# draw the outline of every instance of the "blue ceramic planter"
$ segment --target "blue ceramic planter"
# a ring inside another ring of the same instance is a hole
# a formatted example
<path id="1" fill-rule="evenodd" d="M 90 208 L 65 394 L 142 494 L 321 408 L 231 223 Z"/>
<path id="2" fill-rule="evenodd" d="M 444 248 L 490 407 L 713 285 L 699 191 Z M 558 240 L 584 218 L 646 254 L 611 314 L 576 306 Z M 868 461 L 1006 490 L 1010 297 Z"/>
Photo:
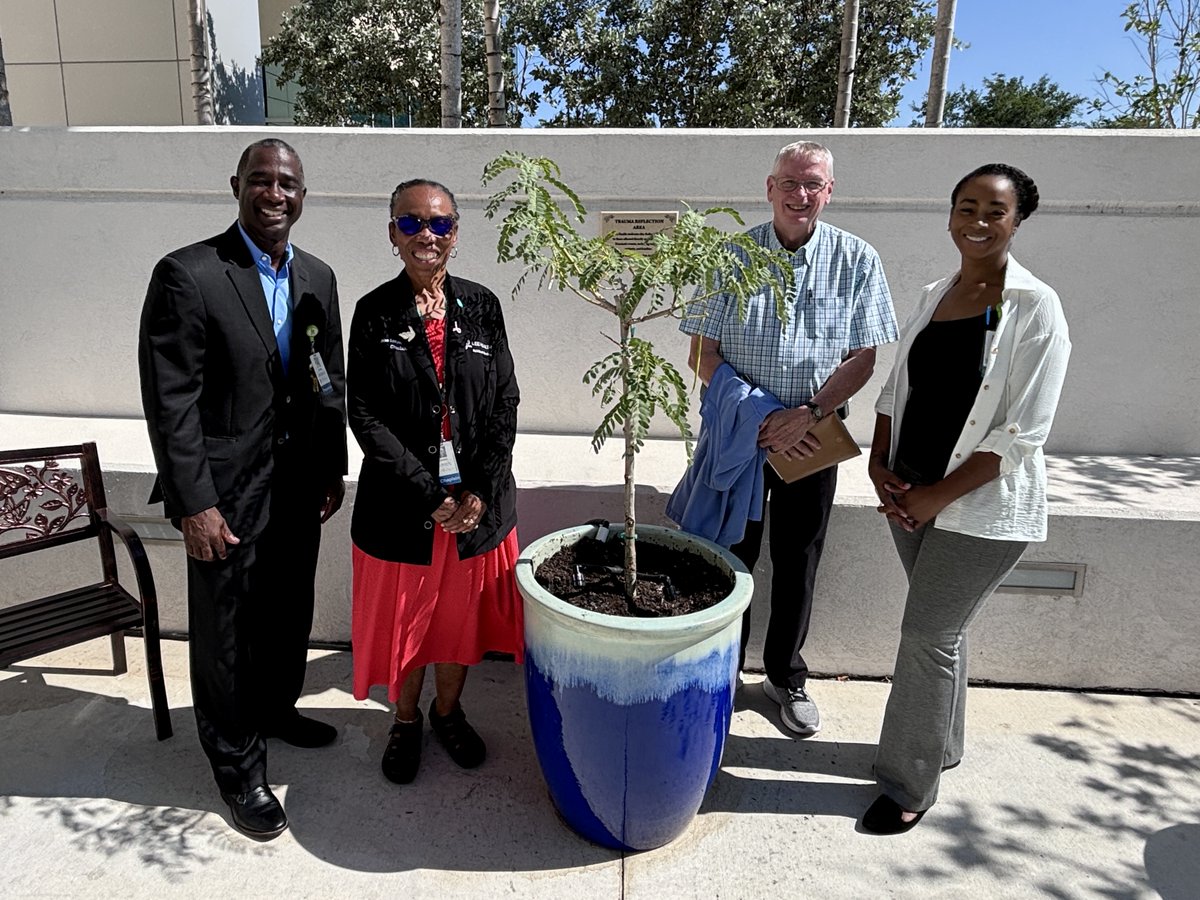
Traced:
<path id="1" fill-rule="evenodd" d="M 550 534 L 527 547 L 517 563 L 517 581 L 525 602 L 526 680 L 528 705 L 537 755 L 552 798 L 565 821 L 586 839 L 616 849 L 646 850 L 666 844 L 686 830 L 718 768 L 729 727 L 736 684 L 741 617 L 754 591 L 749 573 L 729 551 L 702 539 L 665 528 L 639 525 L 639 540 L 675 544 L 708 559 L 733 574 L 735 585 L 729 597 L 709 610 L 658 620 L 610 616 L 579 609 L 551 595 L 537 584 L 532 574 L 544 559 L 595 530 L 583 526 Z"/>

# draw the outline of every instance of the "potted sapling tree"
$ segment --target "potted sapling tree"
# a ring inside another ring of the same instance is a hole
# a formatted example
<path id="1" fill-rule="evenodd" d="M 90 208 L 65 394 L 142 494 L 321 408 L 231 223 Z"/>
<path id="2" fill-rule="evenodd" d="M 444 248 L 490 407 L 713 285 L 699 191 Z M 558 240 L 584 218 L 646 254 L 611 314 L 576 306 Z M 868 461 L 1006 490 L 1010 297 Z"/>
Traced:
<path id="1" fill-rule="evenodd" d="M 683 210 L 673 229 L 654 235 L 651 253 L 619 249 L 609 236 L 583 236 L 586 209 L 552 160 L 508 151 L 485 166 L 483 184 L 499 187 L 487 202 L 486 216 L 499 219 L 498 258 L 526 266 L 513 291 L 514 297 L 529 288 L 566 295 L 612 315 L 614 350 L 583 373 L 605 411 L 591 441 L 596 451 L 619 430 L 624 444 L 624 527 L 589 524 L 560 530 L 532 542 L 517 561 L 517 582 L 524 600 L 527 698 L 536 752 L 553 801 L 567 824 L 587 839 L 617 849 L 651 849 L 681 835 L 694 817 L 719 765 L 732 714 L 742 616 L 754 591 L 750 575 L 734 556 L 716 544 L 672 529 L 638 523 L 635 508 L 636 461 L 657 412 L 666 415 L 690 445 L 687 380 L 635 330 L 653 319 L 685 316 L 689 302 L 720 290 L 735 294 L 740 311 L 755 291 L 774 285 L 778 315 L 783 318 L 792 269 L 781 256 L 757 245 L 746 234 L 725 232 L 708 221 L 719 214 L 743 224 L 733 209 Z"/>

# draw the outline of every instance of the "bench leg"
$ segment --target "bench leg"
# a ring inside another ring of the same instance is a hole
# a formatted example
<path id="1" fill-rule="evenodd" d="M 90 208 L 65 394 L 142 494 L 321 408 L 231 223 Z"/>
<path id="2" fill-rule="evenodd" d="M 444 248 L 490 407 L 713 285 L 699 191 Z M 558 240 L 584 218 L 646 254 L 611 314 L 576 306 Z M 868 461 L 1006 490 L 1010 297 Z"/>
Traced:
<path id="1" fill-rule="evenodd" d="M 161 741 L 170 738 L 173 734 L 169 708 L 166 696 L 158 628 L 143 628 L 143 641 L 146 655 L 148 678 L 157 739 Z"/>
<path id="2" fill-rule="evenodd" d="M 127 660 L 124 639 L 124 632 L 115 632 L 110 637 L 110 641 L 112 650 L 113 664 L 113 675 L 119 675 L 127 673 Z"/>

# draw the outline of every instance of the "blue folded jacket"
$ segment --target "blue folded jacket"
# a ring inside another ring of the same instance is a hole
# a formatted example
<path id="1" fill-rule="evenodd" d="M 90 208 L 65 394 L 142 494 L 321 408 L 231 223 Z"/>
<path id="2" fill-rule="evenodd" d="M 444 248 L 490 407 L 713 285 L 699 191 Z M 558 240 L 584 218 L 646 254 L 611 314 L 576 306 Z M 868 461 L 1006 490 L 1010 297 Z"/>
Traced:
<path id="1" fill-rule="evenodd" d="M 692 463 L 671 495 L 666 508 L 666 515 L 686 531 L 729 548 L 743 538 L 747 521 L 761 519 L 763 502 L 763 467 L 767 451 L 757 446 L 760 426 L 769 414 L 785 407 L 769 392 L 752 386 L 740 377 L 731 365 L 723 363 L 714 374 L 701 401 L 701 428 Z"/>

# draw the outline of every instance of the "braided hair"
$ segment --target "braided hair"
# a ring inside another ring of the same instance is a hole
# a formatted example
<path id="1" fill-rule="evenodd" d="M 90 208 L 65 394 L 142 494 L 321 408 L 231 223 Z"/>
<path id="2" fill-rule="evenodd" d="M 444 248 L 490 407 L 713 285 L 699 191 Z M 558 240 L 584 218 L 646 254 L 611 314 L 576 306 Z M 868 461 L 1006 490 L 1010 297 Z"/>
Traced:
<path id="1" fill-rule="evenodd" d="M 970 181 L 981 176 L 997 176 L 1005 178 L 1013 185 L 1017 203 L 1017 222 L 1026 220 L 1039 206 L 1039 194 L 1035 182 L 1023 171 L 1013 166 L 1001 163 L 989 163 L 976 168 L 961 179 L 954 188 L 951 195 L 951 204 L 953 208 L 961 189 Z"/>

